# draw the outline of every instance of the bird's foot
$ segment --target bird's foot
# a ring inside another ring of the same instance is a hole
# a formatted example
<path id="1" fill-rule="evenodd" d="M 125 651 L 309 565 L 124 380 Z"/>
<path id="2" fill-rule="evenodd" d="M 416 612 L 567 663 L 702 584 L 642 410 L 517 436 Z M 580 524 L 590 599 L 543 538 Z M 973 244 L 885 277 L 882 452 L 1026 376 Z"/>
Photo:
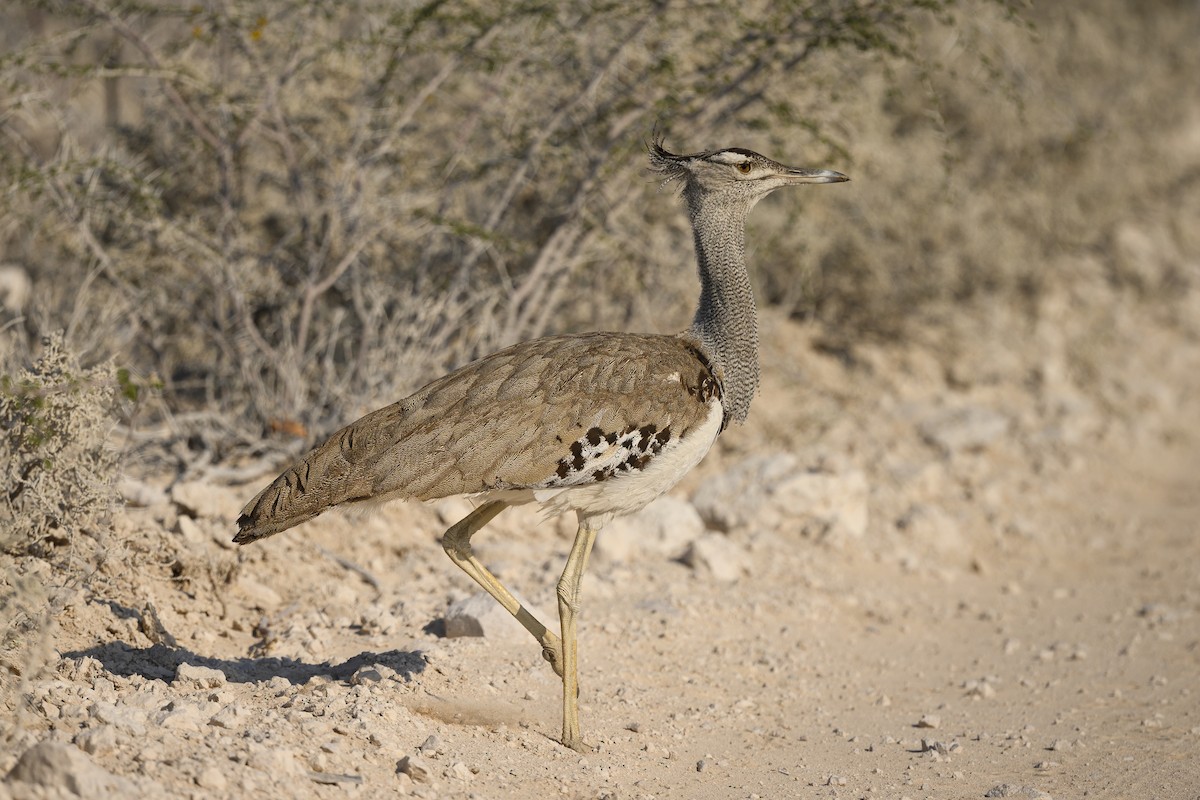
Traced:
<path id="1" fill-rule="evenodd" d="M 569 736 L 564 733 L 562 744 L 571 749 L 582 754 L 589 754 L 597 751 L 596 747 L 586 744 L 579 735 Z"/>

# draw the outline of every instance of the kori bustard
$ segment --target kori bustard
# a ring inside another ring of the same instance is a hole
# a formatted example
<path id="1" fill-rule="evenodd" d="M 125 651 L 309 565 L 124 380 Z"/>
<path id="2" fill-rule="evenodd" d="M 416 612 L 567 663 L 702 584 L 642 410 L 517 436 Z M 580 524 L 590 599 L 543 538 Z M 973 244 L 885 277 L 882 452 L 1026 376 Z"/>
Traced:
<path id="1" fill-rule="evenodd" d="M 757 315 L 745 262 L 745 219 L 752 206 L 771 192 L 784 186 L 849 180 L 834 170 L 790 168 L 750 150 L 731 148 L 681 155 L 668 152 L 657 139 L 649 147 L 650 166 L 668 182 L 678 180 L 693 230 L 701 288 L 692 326 L 678 336 L 608 332 L 548 337 L 517 344 L 459 368 L 396 403 L 366 415 L 335 434 L 263 489 L 243 510 L 234 542 L 245 544 L 285 530 L 337 506 L 396 498 L 428 500 L 462 494 L 481 500 L 480 506 L 444 533 L 442 544 L 450 559 L 487 591 L 533 635 L 563 685 L 563 745 L 585 752 L 578 717 L 576 618 L 580 608 L 580 584 L 595 537 L 608 519 L 640 509 L 675 485 L 703 457 L 729 422 L 744 422 L 759 381 Z M 579 526 L 557 589 L 560 626 L 557 634 L 532 615 L 472 553 L 470 538 L 508 505 L 538 501 L 552 513 L 575 511 Z"/>

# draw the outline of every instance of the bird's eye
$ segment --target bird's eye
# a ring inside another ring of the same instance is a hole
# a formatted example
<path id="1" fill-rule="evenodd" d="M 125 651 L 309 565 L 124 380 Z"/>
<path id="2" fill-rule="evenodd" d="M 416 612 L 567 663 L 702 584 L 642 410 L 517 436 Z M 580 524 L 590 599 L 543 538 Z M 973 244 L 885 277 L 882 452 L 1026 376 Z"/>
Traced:
<path id="1" fill-rule="evenodd" d="M 743 174 L 749 174 L 753 166 L 748 162 L 742 162 L 736 165 L 737 169 Z"/>

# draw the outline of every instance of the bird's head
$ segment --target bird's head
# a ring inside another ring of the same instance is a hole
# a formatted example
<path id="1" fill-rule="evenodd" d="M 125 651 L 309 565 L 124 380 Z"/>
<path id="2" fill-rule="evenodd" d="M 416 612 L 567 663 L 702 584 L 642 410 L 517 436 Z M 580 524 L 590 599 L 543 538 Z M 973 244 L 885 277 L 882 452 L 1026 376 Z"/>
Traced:
<path id="1" fill-rule="evenodd" d="M 705 196 L 713 196 L 729 202 L 741 201 L 753 204 L 771 192 L 781 187 L 809 183 L 830 183 L 848 181 L 848 176 L 832 170 L 789 167 L 753 151 L 741 148 L 729 148 L 682 155 L 672 153 L 666 150 L 658 138 L 648 145 L 650 168 L 664 176 L 664 184 L 677 180 L 681 181 L 682 192 L 689 202 L 694 202 Z"/>

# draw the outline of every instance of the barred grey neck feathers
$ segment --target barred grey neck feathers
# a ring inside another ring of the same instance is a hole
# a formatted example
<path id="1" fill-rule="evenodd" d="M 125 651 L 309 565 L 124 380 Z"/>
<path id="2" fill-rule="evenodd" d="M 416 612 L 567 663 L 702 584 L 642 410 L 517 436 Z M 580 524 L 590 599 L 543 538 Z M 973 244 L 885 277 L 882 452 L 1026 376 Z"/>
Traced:
<path id="1" fill-rule="evenodd" d="M 716 202 L 690 185 L 684 193 L 693 230 L 701 287 L 700 297 L 691 330 L 723 378 L 723 404 L 727 420 L 745 421 L 759 382 L 757 311 L 745 262 L 745 218 L 758 198 L 749 197 L 731 202 L 728 197 Z"/>

